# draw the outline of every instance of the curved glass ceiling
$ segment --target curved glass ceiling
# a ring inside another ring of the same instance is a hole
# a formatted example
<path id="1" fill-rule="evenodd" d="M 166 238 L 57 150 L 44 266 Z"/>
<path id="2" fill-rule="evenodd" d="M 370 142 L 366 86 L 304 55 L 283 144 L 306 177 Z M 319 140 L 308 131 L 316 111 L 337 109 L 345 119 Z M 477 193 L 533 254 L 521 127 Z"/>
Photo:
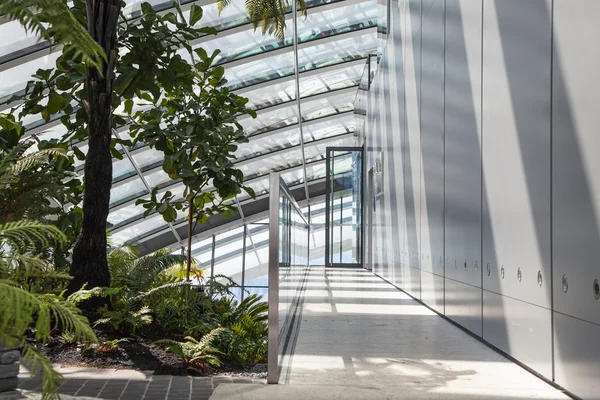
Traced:
<path id="1" fill-rule="evenodd" d="M 209 51 L 222 50 L 219 61 L 225 68 L 228 87 L 249 99 L 249 105 L 259 113 L 256 119 L 243 118 L 239 120 L 249 137 L 249 143 L 240 145 L 236 153 L 236 164 L 244 173 L 246 184 L 254 189 L 258 197 L 268 194 L 268 173 L 281 170 L 283 179 L 291 186 L 306 185 L 325 178 L 325 149 L 329 146 L 350 146 L 354 144 L 355 123 L 353 113 L 353 103 L 368 54 L 376 52 L 377 5 L 374 0 L 345 0 L 341 1 L 315 0 L 307 2 L 309 9 L 308 19 L 298 17 L 298 74 L 295 73 L 291 13 L 288 14 L 287 29 L 283 43 L 255 31 L 249 23 L 243 0 L 234 0 L 220 15 L 214 1 L 202 0 L 194 3 L 203 6 L 204 16 L 199 24 L 216 28 L 221 33 L 191 41 L 194 47 L 200 46 Z M 147 197 L 152 188 L 159 187 L 159 194 L 168 191 L 180 196 L 184 190 L 179 182 L 171 180 L 163 171 L 161 153 L 142 144 L 130 149 L 121 149 L 123 160 L 114 160 L 109 220 L 112 243 L 141 242 L 153 235 L 172 235 L 172 243 L 178 243 L 172 228 L 185 222 L 185 215 L 179 215 L 176 223 L 169 225 L 156 213 L 143 218 L 144 209 L 135 205 L 136 199 Z M 14 22 L 0 23 L 0 99 L 22 91 L 28 79 L 39 68 L 51 68 L 59 53 L 48 50 L 48 44 L 27 33 Z M 65 130 L 57 121 L 45 123 L 34 118 L 24 122 L 41 139 L 47 140 L 61 137 Z M 128 0 L 123 14 L 128 18 L 138 18 L 142 0 Z M 171 8 L 171 1 L 152 0 L 151 4 L 157 9 L 164 10 Z M 191 1 L 181 1 L 185 13 L 189 13 Z M 254 201 L 244 193 L 237 199 L 241 202 Z M 299 85 L 300 106 L 296 99 L 296 78 Z M 85 154 L 88 145 L 83 141 L 78 146 Z M 119 134 L 123 139 L 127 136 L 126 130 Z M 83 165 L 79 163 L 80 174 Z"/>

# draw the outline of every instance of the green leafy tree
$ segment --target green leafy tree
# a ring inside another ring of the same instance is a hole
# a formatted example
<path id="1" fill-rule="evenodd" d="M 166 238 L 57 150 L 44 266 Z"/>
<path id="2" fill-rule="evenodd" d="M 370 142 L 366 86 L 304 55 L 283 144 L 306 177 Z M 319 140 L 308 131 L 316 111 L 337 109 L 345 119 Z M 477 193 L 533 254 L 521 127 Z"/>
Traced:
<path id="1" fill-rule="evenodd" d="M 256 117 L 256 112 L 246 107 L 248 100 L 231 92 L 224 85 L 224 67 L 214 65 L 218 50 L 209 55 L 203 48 L 193 50 L 192 58 L 198 57 L 193 66 L 192 82 L 175 86 L 170 90 L 165 90 L 160 98 L 144 109 L 131 114 L 132 124 L 130 130 L 131 136 L 164 153 L 163 170 L 173 179 L 180 179 L 185 189 L 182 197 L 177 197 L 169 191 L 159 198 L 158 188 L 154 188 L 149 199 L 139 199 L 135 204 L 144 204 L 146 216 L 156 210 L 168 222 L 176 221 L 179 210 L 188 213 L 188 238 L 187 281 L 191 265 L 191 243 L 194 221 L 205 223 L 208 217 L 219 213 L 228 216 L 237 209 L 227 202 L 243 190 L 254 196 L 253 189 L 243 186 L 243 173 L 233 165 L 234 155 L 239 143 L 248 142 L 240 124 L 236 121 L 239 115 L 246 114 Z M 128 111 L 132 110 L 134 101 L 128 101 L 125 106 Z"/>
<path id="2" fill-rule="evenodd" d="M 187 21 L 176 3 L 176 11 L 158 15 L 147 2 L 142 5 L 143 14 L 138 23 L 117 24 L 121 4 L 120 0 L 74 0 L 71 12 L 82 26 L 87 25 L 91 36 L 96 39 L 108 56 L 102 63 L 100 68 L 86 67 L 83 58 L 65 50 L 56 63 L 56 69 L 38 70 L 34 78 L 27 84 L 23 106 L 20 116 L 39 115 L 47 122 L 58 117 L 67 130 L 61 141 L 81 160 L 85 160 L 84 177 L 85 189 L 81 232 L 73 250 L 73 259 L 70 272 L 74 277 L 69 286 L 69 292 L 74 292 L 86 284 L 90 288 L 110 285 L 110 274 L 108 269 L 106 232 L 112 182 L 112 157 L 123 158 L 118 146 L 130 145 L 130 141 L 118 139 L 111 134 L 114 130 L 127 124 L 126 120 L 115 112 L 126 100 L 139 99 L 153 100 L 160 96 L 161 91 L 193 80 L 192 66 L 177 53 L 180 48 L 192 49 L 188 42 L 200 35 L 217 33 L 213 28 L 193 28 L 202 16 L 202 9 L 196 5 L 191 6 L 190 16 Z M 78 144 L 87 141 L 88 147 L 87 156 L 80 150 Z"/>

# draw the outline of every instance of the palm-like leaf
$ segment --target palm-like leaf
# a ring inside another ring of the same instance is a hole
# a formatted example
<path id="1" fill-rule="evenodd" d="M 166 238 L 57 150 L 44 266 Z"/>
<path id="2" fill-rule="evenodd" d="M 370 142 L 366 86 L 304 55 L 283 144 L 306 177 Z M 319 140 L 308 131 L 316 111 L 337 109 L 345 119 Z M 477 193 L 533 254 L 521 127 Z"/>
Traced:
<path id="1" fill-rule="evenodd" d="M 5 224 L 0 224 L 0 243 L 5 243 L 19 249 L 21 254 L 42 247 L 47 247 L 56 245 L 65 241 L 65 236 L 59 229 L 54 226 L 32 221 L 17 221 L 15 222 L 9 222 Z"/>
<path id="2" fill-rule="evenodd" d="M 50 294 L 37 294 L 29 292 L 23 282 L 32 278 L 42 276 L 64 279 L 64 275 L 54 273 L 43 261 L 35 256 L 35 250 L 41 246 L 50 246 L 62 244 L 65 240 L 64 236 L 57 228 L 34 222 L 20 221 L 0 225 L 0 303 L 2 307 L 0 314 L 0 346 L 21 348 L 23 360 L 33 372 L 41 370 L 43 377 L 43 398 L 59 398 L 55 391 L 62 376 L 54 371 L 49 360 L 27 342 L 25 334 L 30 325 L 35 324 L 36 338 L 44 344 L 49 337 L 51 330 L 57 325 L 73 334 L 76 339 L 97 340 L 87 320 L 73 303 L 58 296 Z"/>
<path id="3" fill-rule="evenodd" d="M 75 58 L 80 57 L 85 64 L 101 70 L 102 64 L 106 57 L 101 47 L 90 36 L 84 27 L 78 21 L 70 10 L 65 0 L 1 0 L 0 5 L 0 14 L 4 14 L 8 19 L 17 21 L 29 31 L 39 35 L 46 40 L 50 40 L 54 37 L 58 39 L 59 43 L 65 46 L 66 50 L 72 52 Z"/>
<path id="4" fill-rule="evenodd" d="M 290 4 L 290 0 L 245 0 L 245 6 L 250 20 L 253 25 L 255 30 L 261 27 L 262 33 L 273 35 L 281 41 L 285 40 L 286 16 L 286 9 Z M 307 14 L 307 9 L 305 0 L 296 0 L 295 2 L 302 15 L 306 18 Z M 217 0 L 218 8 L 220 12 L 230 4 L 232 0 Z"/>

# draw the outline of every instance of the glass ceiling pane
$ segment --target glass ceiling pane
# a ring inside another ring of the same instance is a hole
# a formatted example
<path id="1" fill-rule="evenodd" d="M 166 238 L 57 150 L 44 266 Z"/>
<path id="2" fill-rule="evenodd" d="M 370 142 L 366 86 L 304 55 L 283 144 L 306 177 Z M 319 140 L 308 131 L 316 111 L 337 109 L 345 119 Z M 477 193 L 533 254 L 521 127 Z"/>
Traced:
<path id="1" fill-rule="evenodd" d="M 315 100 L 302 102 L 301 106 L 303 115 L 303 121 L 311 120 L 334 114 L 345 112 L 353 110 L 353 105 L 354 95 L 350 96 L 346 93 Z"/>
<path id="2" fill-rule="evenodd" d="M 266 110 L 258 114 L 256 118 L 245 118 L 239 121 L 247 135 L 251 135 L 296 124 L 297 122 L 297 106 L 295 102 L 285 107 L 270 111 Z"/>
<path id="3" fill-rule="evenodd" d="M 354 66 L 346 67 L 342 64 L 339 69 L 305 77 L 300 76 L 300 88 L 301 98 L 334 90 L 359 85 L 362 74 L 363 66 Z M 243 93 L 243 96 L 249 99 L 248 106 L 254 109 L 259 109 L 295 100 L 295 81 L 291 75 L 288 80 L 272 85 Z"/>
<path id="4" fill-rule="evenodd" d="M 117 245 L 121 245 L 127 242 L 131 242 L 135 243 L 136 239 L 146 236 L 153 231 L 160 230 L 167 227 L 162 215 L 159 214 L 147 217 L 146 219 L 141 220 L 137 223 L 130 225 L 123 229 L 111 234 L 111 241 Z M 173 238 L 173 242 L 176 242 L 175 238 Z"/>
<path id="5" fill-rule="evenodd" d="M 117 160 L 113 159 L 113 182 L 121 180 L 136 174 L 136 171 L 128 158 L 126 156 L 121 160 Z"/>
<path id="6" fill-rule="evenodd" d="M 139 197 L 148 193 L 145 186 L 139 177 L 129 182 L 118 184 L 113 186 L 111 190 L 110 205 L 112 207 L 135 198 Z"/>
<path id="7" fill-rule="evenodd" d="M 175 182 L 161 169 L 151 172 L 143 174 L 146 181 L 151 188 L 158 186 L 163 185 L 170 182 Z"/>
<path id="8" fill-rule="evenodd" d="M 210 270 L 212 255 L 212 245 L 213 239 L 211 235 L 209 237 L 191 245 L 192 255 L 197 261 L 201 263 L 203 269 L 208 269 L 206 276 L 210 275 Z M 173 253 L 174 254 L 181 254 L 180 250 Z"/>
<path id="9" fill-rule="evenodd" d="M 294 100 L 295 98 L 295 81 L 291 76 L 287 81 L 264 87 L 243 93 L 243 96 L 249 99 L 248 106 L 254 110 Z"/>
<path id="10" fill-rule="evenodd" d="M 162 152 L 147 146 L 140 150 L 130 153 L 134 161 L 141 170 L 143 170 L 148 167 L 154 166 L 161 165 L 164 159 L 164 156 Z"/>
<path id="11" fill-rule="evenodd" d="M 352 31 L 370 26 L 376 26 L 377 12 L 374 2 L 367 2 L 358 4 L 346 6 L 319 12 L 312 12 L 308 19 L 298 18 L 298 33 L 299 43 L 302 43 L 328 36 Z M 244 31 L 229 35 L 222 35 L 200 44 L 209 54 L 218 49 L 222 50 L 217 59 L 217 63 L 221 64 L 284 47 L 292 46 L 291 24 L 287 24 L 283 42 L 269 35 L 262 35 L 260 29 L 256 31 L 250 26 Z"/>
<path id="12" fill-rule="evenodd" d="M 376 33 L 366 33 L 354 37 L 324 42 L 322 41 L 315 42 L 315 45 L 299 50 L 299 58 L 300 72 L 320 67 L 363 58 L 377 50 Z M 285 76 L 290 76 L 294 73 L 292 52 L 285 53 L 265 58 L 226 69 L 225 75 L 229 82 L 227 86 L 231 89 L 235 89 Z"/>
<path id="13" fill-rule="evenodd" d="M 355 118 L 353 114 L 349 113 L 339 116 L 337 119 L 303 125 L 303 134 L 305 143 L 330 137 L 346 133 L 354 132 L 355 128 Z"/>
<path id="14" fill-rule="evenodd" d="M 302 162 L 302 154 L 300 148 L 296 148 L 292 150 L 273 154 L 267 158 L 261 158 L 258 160 L 250 162 L 239 167 L 247 178 L 261 176 L 275 170 L 279 170 L 283 168 L 289 168 Z"/>
<path id="15" fill-rule="evenodd" d="M 269 192 L 269 177 L 262 179 L 246 183 L 244 184 L 253 189 L 257 197 L 261 195 L 265 194 Z M 238 196 L 238 200 L 241 201 L 245 200 L 249 198 L 249 196 L 246 192 L 242 191 L 242 193 Z"/>
<path id="16" fill-rule="evenodd" d="M 39 37 L 32 33 L 27 33 L 20 23 L 15 21 L 11 21 L 0 25 L 0 37 L 2 40 L 0 43 L 0 63 L 14 59 L 30 51 L 29 47 L 34 46 L 41 49 L 47 46 L 45 43 L 39 43 Z M 26 49 L 28 50 L 15 53 L 15 52 Z"/>
<path id="17" fill-rule="evenodd" d="M 317 161 L 315 160 L 325 159 L 326 155 L 326 147 L 345 146 L 354 146 L 356 142 L 355 136 L 347 136 L 333 141 L 328 141 L 325 143 L 316 143 L 310 146 L 305 147 L 306 162 Z"/>
<path id="18" fill-rule="evenodd" d="M 60 52 L 55 52 L 55 53 L 32 60 L 4 71 L 0 72 L 0 98 L 7 96 L 24 89 L 28 80 L 30 80 L 32 75 L 40 68 L 45 69 L 53 68 L 56 60 L 61 54 Z"/>
<path id="19" fill-rule="evenodd" d="M 250 139 L 249 143 L 245 143 L 240 145 L 236 153 L 238 160 L 256 156 L 284 148 L 300 144 L 299 137 L 299 132 L 298 127 L 281 132 Z"/>
<path id="20" fill-rule="evenodd" d="M 309 13 L 308 18 L 298 16 L 298 28 L 299 42 L 301 43 L 315 37 L 323 36 L 323 32 L 334 31 L 337 33 L 341 33 L 355 30 L 357 25 L 375 27 L 377 23 L 377 10 L 376 3 L 371 1 L 335 8 L 320 12 Z"/>
<path id="21" fill-rule="evenodd" d="M 292 171 L 286 172 L 281 174 L 282 179 L 284 180 L 289 187 L 299 184 L 304 182 L 303 176 L 304 174 L 303 169 L 297 169 Z"/>
<path id="22" fill-rule="evenodd" d="M 357 66 L 343 67 L 342 68 L 319 74 L 315 76 L 305 77 L 300 76 L 300 90 L 301 98 L 334 90 L 359 85 L 362 74 L 363 66 Z"/>

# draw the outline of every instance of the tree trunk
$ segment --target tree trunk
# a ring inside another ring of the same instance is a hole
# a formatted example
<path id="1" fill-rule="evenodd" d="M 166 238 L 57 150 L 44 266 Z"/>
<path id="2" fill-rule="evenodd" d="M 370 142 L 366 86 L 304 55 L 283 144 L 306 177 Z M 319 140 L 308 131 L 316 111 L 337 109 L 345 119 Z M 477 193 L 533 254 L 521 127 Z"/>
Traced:
<path id="1" fill-rule="evenodd" d="M 83 219 L 81 232 L 73 251 L 73 260 L 70 271 L 74 278 L 70 283 L 68 292 L 78 291 L 85 283 L 87 289 L 110 285 L 110 277 L 107 260 L 107 244 L 106 229 L 112 182 L 112 158 L 110 149 L 111 135 L 112 101 L 116 52 L 115 48 L 117 27 L 120 8 L 120 0 L 86 0 L 89 33 L 105 51 L 108 61 L 104 62 L 101 71 L 95 68 L 87 68 L 85 86 L 87 98 L 84 102 L 84 107 L 88 117 L 88 142 L 89 148 L 86 158 L 84 172 L 84 181 L 85 187 L 83 205 Z M 89 309 L 99 302 L 90 302 L 85 308 Z"/>

